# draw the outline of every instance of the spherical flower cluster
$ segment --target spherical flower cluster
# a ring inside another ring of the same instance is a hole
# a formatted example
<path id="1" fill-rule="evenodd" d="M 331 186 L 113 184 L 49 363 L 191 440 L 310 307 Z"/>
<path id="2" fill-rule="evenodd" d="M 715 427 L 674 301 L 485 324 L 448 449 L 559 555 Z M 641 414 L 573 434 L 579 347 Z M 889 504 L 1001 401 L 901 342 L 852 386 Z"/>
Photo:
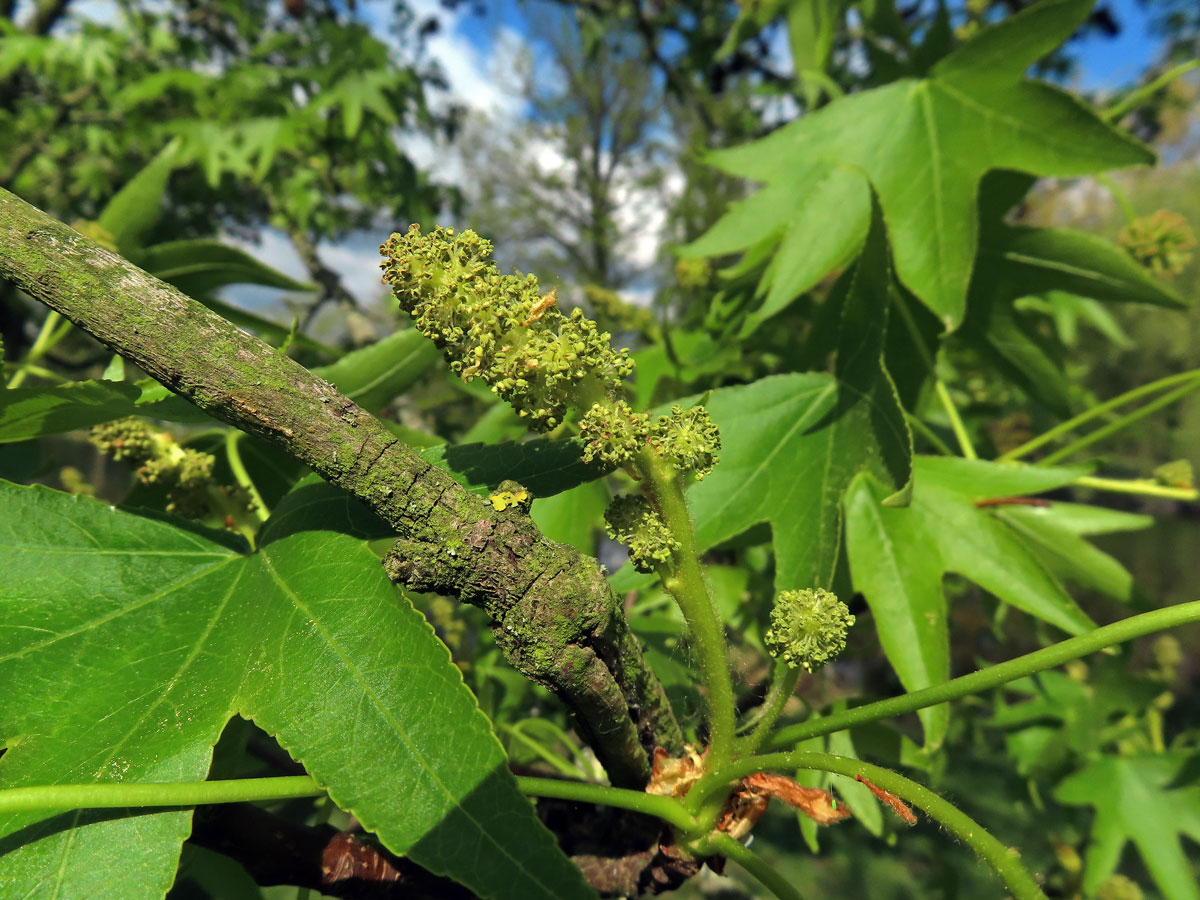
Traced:
<path id="1" fill-rule="evenodd" d="M 668 561 L 678 545 L 666 525 L 646 498 L 638 495 L 626 495 L 615 498 L 605 514 L 606 530 L 611 538 L 629 547 L 631 563 L 640 571 L 651 572 L 659 565 Z"/>
<path id="2" fill-rule="evenodd" d="M 501 275 L 490 258 L 492 244 L 471 231 L 457 232 L 441 227 L 426 235 L 414 224 L 406 234 L 395 234 L 381 246 L 385 283 L 389 283 L 401 308 L 413 316 L 417 329 L 437 343 L 450 360 L 452 370 L 466 379 L 481 377 L 540 432 L 559 425 L 580 383 L 590 378 L 603 394 L 616 396 L 633 366 L 626 350 L 613 350 L 607 335 L 577 309 L 565 316 L 556 308 L 554 291 L 542 296 L 535 276 Z"/>
<path id="3" fill-rule="evenodd" d="M 1126 225 L 1119 234 L 1117 239 L 1137 261 L 1157 275 L 1176 275 L 1182 272 L 1190 261 L 1197 242 L 1194 233 L 1184 217 L 1176 213 L 1165 210 L 1160 210 L 1151 215 L 1140 217 Z"/>
<path id="4" fill-rule="evenodd" d="M 712 421 L 705 407 L 697 405 L 686 409 L 674 405 L 669 416 L 661 416 L 656 423 L 652 439 L 659 455 L 670 462 L 681 472 L 692 471 L 699 480 L 712 471 L 721 443 L 719 429 Z"/>
<path id="5" fill-rule="evenodd" d="M 214 456 L 189 448 L 180 447 L 168 433 L 156 429 L 142 420 L 131 417 L 97 425 L 91 430 L 90 441 L 102 452 L 118 460 L 127 460 L 137 466 L 136 476 L 142 483 L 160 485 L 168 492 L 169 500 L 167 510 L 191 518 L 202 518 L 210 512 L 210 490 L 215 488 L 213 481 Z M 236 499 L 243 506 L 248 504 L 248 496 Z"/>
<path id="6" fill-rule="evenodd" d="M 614 467 L 626 465 L 638 452 L 646 447 L 651 431 L 649 416 L 644 413 L 635 413 L 625 401 L 619 400 L 604 404 L 595 403 L 579 422 L 580 436 L 585 442 L 583 457 L 586 462 L 600 461 Z"/>
<path id="7" fill-rule="evenodd" d="M 846 631 L 856 621 L 847 608 L 833 593 L 820 589 L 807 589 L 781 592 L 770 615 L 771 624 L 763 639 L 769 652 L 792 668 L 803 668 L 810 672 L 822 667 L 840 653 L 846 646 Z"/>

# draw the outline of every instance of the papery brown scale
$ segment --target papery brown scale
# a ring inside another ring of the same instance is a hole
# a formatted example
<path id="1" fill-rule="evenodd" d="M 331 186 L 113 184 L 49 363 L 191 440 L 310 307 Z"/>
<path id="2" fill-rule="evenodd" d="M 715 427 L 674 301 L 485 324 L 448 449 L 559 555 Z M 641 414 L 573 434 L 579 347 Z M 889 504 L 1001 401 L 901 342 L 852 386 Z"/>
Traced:
<path id="1" fill-rule="evenodd" d="M 825 825 L 834 824 L 849 817 L 851 811 L 843 804 L 836 804 L 831 794 L 826 790 L 801 786 L 791 779 L 780 775 L 768 773 L 757 773 L 743 778 L 741 784 L 744 789 L 757 793 L 777 798 L 799 810 L 819 824 Z"/>

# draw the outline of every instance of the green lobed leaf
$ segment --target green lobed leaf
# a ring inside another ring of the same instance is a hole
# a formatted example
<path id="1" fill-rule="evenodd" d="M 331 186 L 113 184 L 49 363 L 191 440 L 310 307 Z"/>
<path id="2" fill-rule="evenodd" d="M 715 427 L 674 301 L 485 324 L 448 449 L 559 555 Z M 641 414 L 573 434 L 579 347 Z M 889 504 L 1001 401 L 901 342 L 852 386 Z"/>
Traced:
<path id="1" fill-rule="evenodd" d="M 925 79 L 906 79 L 837 100 L 754 143 L 712 154 L 712 163 L 727 172 L 766 183 L 762 191 L 747 202 L 765 215 L 756 227 L 760 236 L 782 230 L 792 218 L 794 198 L 839 166 L 859 169 L 870 182 L 884 211 L 899 280 L 936 313 L 949 330 L 963 319 L 978 234 L 976 195 L 981 177 L 990 169 L 1005 168 L 1042 175 L 1078 175 L 1153 161 L 1153 154 L 1142 144 L 1112 127 L 1077 99 L 1049 84 L 1023 79 L 1030 65 L 1065 41 L 1091 10 L 1093 0 L 1044 0 L 988 29 L 935 64 Z M 836 222 L 846 213 L 838 207 L 824 209 L 825 221 Z M 843 249 L 848 254 L 853 235 L 846 234 Z M 746 215 L 744 210 L 733 209 L 728 216 Z"/>
<path id="2" fill-rule="evenodd" d="M 817 373 L 774 376 L 743 386 L 714 390 L 706 407 L 721 430 L 722 448 L 714 473 L 689 489 L 688 500 L 695 522 L 698 542 L 703 549 L 711 548 L 762 522 L 770 523 L 776 558 L 776 590 L 829 586 L 834 576 L 841 540 L 840 498 L 858 471 L 872 471 L 894 496 L 891 502 L 902 502 L 910 476 L 911 438 L 892 384 L 881 362 L 891 286 L 881 228 L 876 227 L 843 300 L 834 377 Z"/>
<path id="3" fill-rule="evenodd" d="M 7 575 L 0 589 L 0 680 L 21 688 L 0 694 L 1 781 L 5 786 L 75 782 L 200 780 L 208 770 L 213 744 L 231 715 L 242 714 L 268 731 L 391 850 L 463 883 L 481 896 L 516 899 L 592 896 L 577 869 L 562 855 L 509 774 L 502 749 L 433 630 L 385 578 L 374 555 L 355 538 L 326 532 L 293 533 L 246 557 L 201 533 L 126 513 L 90 499 L 0 482 L 0 564 Z M 39 821 L 37 813 L 0 816 L 0 881 L 18 897 L 160 898 L 171 883 L 191 814 L 173 810 L 150 812 L 71 812 Z"/>
<path id="4" fill-rule="evenodd" d="M 334 384 L 341 392 L 369 411 L 379 410 L 409 388 L 434 365 L 441 355 L 437 347 L 416 329 L 406 329 L 392 334 L 366 347 L 350 352 L 333 364 L 312 371 Z"/>
<path id="5" fill-rule="evenodd" d="M 914 458 L 912 502 L 906 509 L 887 508 L 884 503 L 888 490 L 867 473 L 856 479 L 845 500 L 847 554 L 855 588 L 863 593 L 875 619 L 882 647 L 905 687 L 911 692 L 949 678 L 948 626 L 942 580 L 946 572 L 958 573 L 1010 604 L 1073 634 L 1089 630 L 1093 624 L 1066 592 L 1062 577 L 1124 599 L 1132 588 L 1127 572 L 1113 559 L 1079 538 L 1086 516 L 1073 504 L 1037 507 L 989 502 L 1043 492 L 1071 483 L 1087 469 L 1006 465 L 980 460 L 918 456 Z M 945 735 L 946 709 L 923 711 L 927 742 L 936 746 Z M 1142 516 L 1109 523 L 1114 528 L 1146 527 Z"/>
<path id="6" fill-rule="evenodd" d="M 143 244 L 147 235 L 160 218 L 163 206 L 162 202 L 169 176 L 176 163 L 177 142 L 171 142 L 109 200 L 97 219 L 97 225 L 110 234 L 115 245 L 126 255 Z"/>
<path id="7" fill-rule="evenodd" d="M 1193 778 L 1179 783 L 1187 768 L 1195 763 L 1194 754 L 1176 750 L 1168 753 L 1127 757 L 1103 756 L 1061 782 L 1053 794 L 1062 803 L 1093 806 L 1096 811 L 1086 856 L 1083 889 L 1090 896 L 1116 871 L 1124 845 L 1132 840 L 1165 900 L 1200 900 L 1200 884 L 1194 875 L 1194 854 L 1189 857 L 1180 840 L 1183 835 L 1200 844 L 1200 787 Z"/>

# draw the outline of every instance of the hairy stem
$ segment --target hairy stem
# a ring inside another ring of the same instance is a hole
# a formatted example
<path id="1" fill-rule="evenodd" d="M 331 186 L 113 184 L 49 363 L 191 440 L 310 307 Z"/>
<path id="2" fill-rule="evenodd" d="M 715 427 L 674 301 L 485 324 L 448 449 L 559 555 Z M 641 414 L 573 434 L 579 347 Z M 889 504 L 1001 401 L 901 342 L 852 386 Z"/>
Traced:
<path id="1" fill-rule="evenodd" d="M 266 522 L 270 512 L 257 487 L 246 469 L 242 459 L 238 445 L 242 432 L 237 430 L 228 430 L 224 438 L 224 444 L 228 463 L 238 485 L 247 491 L 253 504 L 253 513 L 259 522 Z"/>
<path id="2" fill-rule="evenodd" d="M 939 379 L 935 383 L 935 389 L 938 397 L 950 421 L 951 426 L 964 457 L 968 459 L 977 459 L 977 454 L 963 422 L 944 382 Z"/>
<path id="3" fill-rule="evenodd" d="M 1188 623 L 1200 621 L 1200 601 L 1193 601 L 1134 616 L 1028 654 L 925 689 L 832 714 L 828 716 L 781 729 L 768 740 L 767 747 L 774 748 L 791 746 L 808 739 L 841 731 L 854 726 L 907 714 L 945 702 L 994 688 L 1101 650 L 1109 646 Z"/>
<path id="4" fill-rule="evenodd" d="M 391 434 L 382 423 L 293 360 L 125 260 L 7 192 L 0 190 L 0 273 L 215 418 L 267 438 L 367 505 L 392 525 L 400 537 L 384 564 L 392 579 L 455 597 L 483 608 L 491 616 L 498 645 L 518 671 L 554 691 L 575 714 L 614 783 L 641 788 L 650 775 L 648 750 L 657 745 L 678 751 L 683 739 L 660 684 L 647 666 L 599 565 L 573 548 L 544 539 L 528 515 L 494 509 Z"/>
<path id="5" fill-rule="evenodd" d="M 774 725 L 794 691 L 800 675 L 800 669 L 794 669 L 782 662 L 776 662 L 772 681 L 767 695 L 761 708 L 761 713 L 751 732 L 736 743 L 737 756 L 753 755 L 769 736 Z"/>
<path id="6" fill-rule="evenodd" d="M 1099 441 L 1147 417 L 1160 409 L 1173 403 L 1200 387 L 1200 379 L 1192 379 L 1191 381 L 1104 426 L 1084 435 L 1073 442 L 1038 461 L 1038 465 L 1051 465 L 1074 454 Z"/>
<path id="7" fill-rule="evenodd" d="M 14 389 L 20 386 L 35 364 L 66 335 L 66 330 L 70 328 L 70 323 L 63 323 L 62 317 L 56 311 L 51 310 L 43 321 L 35 340 L 24 360 L 17 364 L 17 369 L 15 373 L 9 380 L 9 387 Z M 59 327 L 65 324 L 66 329 Z"/>
<path id="8" fill-rule="evenodd" d="M 1086 476 L 1082 476 L 1071 483 L 1078 486 L 1115 493 L 1122 493 L 1194 502 L 1200 499 L 1200 490 L 1193 488 L 1184 488 L 1164 485 L 1150 479 L 1137 479 L 1131 480 Z"/>
<path id="9" fill-rule="evenodd" d="M 1137 214 L 1124 189 L 1113 180 L 1105 174 L 1100 173 L 1093 176 L 1095 181 L 1106 188 L 1122 212 L 1128 224 L 1136 220 Z"/>
<path id="10" fill-rule="evenodd" d="M 807 751 L 796 751 L 746 758 L 712 774 L 714 787 L 732 782 L 759 771 L 804 769 L 830 772 L 851 777 L 861 776 L 920 809 L 968 846 L 997 872 L 1017 900 L 1047 900 L 1029 872 L 1021 863 L 1016 852 L 1002 843 L 959 809 L 924 786 L 890 770 L 854 759 Z M 702 783 L 698 783 L 691 793 L 701 790 Z"/>
<path id="11" fill-rule="evenodd" d="M 694 829 L 696 825 L 694 818 L 685 810 L 683 803 L 670 797 L 642 792 L 580 782 L 535 777 L 519 776 L 516 780 L 519 789 L 525 794 L 536 797 L 553 798 L 620 808 L 658 818 L 684 831 Z"/>
<path id="12" fill-rule="evenodd" d="M 1186 372 L 1168 376 L 1130 390 L 1090 408 L 1082 413 L 1052 428 L 998 457 L 996 461 L 1009 462 L 1019 460 L 1034 451 L 1072 432 L 1088 422 L 1101 417 L 1113 410 L 1140 398 L 1174 386 L 1200 380 L 1200 369 L 1194 369 Z"/>
<path id="13" fill-rule="evenodd" d="M 662 517 L 678 546 L 663 580 L 664 587 L 676 600 L 688 624 L 692 641 L 692 650 L 704 684 L 708 711 L 709 745 L 706 759 L 710 766 L 723 765 L 732 758 L 735 723 L 735 704 L 729 668 L 724 628 L 703 576 L 693 530 L 680 477 L 648 450 L 637 457 L 637 466 Z"/>
<path id="14" fill-rule="evenodd" d="M 276 777 L 173 783 L 111 783 L 46 785 L 0 789 L 0 812 L 57 811 L 73 809 L 186 806 L 256 801 L 267 801 L 318 796 L 324 794 L 324 788 L 309 776 L 283 776 Z"/>
<path id="15" fill-rule="evenodd" d="M 1127 96 L 1102 112 L 1103 117 L 1110 122 L 1115 122 L 1131 111 L 1155 93 L 1186 73 L 1200 66 L 1200 58 L 1185 61 L 1163 73 L 1145 85 L 1135 89 Z"/>
<path id="16" fill-rule="evenodd" d="M 719 832 L 714 834 L 703 843 L 710 852 L 721 854 L 735 861 L 752 876 L 771 891 L 780 900 L 804 900 L 798 890 L 778 872 L 747 847 L 729 835 Z"/>

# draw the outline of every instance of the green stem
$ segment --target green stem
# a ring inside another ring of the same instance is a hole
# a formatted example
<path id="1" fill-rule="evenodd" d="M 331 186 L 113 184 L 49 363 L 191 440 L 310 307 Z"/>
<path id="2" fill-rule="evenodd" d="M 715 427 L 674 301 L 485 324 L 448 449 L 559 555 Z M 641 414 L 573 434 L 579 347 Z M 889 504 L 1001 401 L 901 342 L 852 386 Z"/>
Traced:
<path id="1" fill-rule="evenodd" d="M 964 457 L 968 459 L 977 459 L 977 454 L 945 384 L 941 379 L 936 379 L 935 384 L 936 393 L 944 408 L 950 421 L 951 426 Z"/>
<path id="2" fill-rule="evenodd" d="M 1094 180 L 1106 188 L 1109 192 L 1121 210 L 1127 222 L 1132 222 L 1137 218 L 1137 214 L 1125 191 L 1115 181 L 1103 174 L 1094 174 Z"/>
<path id="3" fill-rule="evenodd" d="M 1162 74 L 1145 85 L 1135 90 L 1102 113 L 1103 117 L 1111 122 L 1117 121 L 1153 94 L 1179 77 L 1200 66 L 1200 58 L 1183 62 Z"/>
<path id="4" fill-rule="evenodd" d="M 692 831 L 697 826 L 694 818 L 686 811 L 682 802 L 671 797 L 624 789 L 586 783 L 545 778 L 517 776 L 517 787 L 524 793 L 531 796 L 561 799 L 620 808 L 656 817 L 683 831 Z"/>
<path id="5" fill-rule="evenodd" d="M 1176 385 L 1200 379 L 1200 369 L 1195 369 L 1165 377 L 1125 392 L 1090 409 L 1048 430 L 1042 434 L 1003 454 L 996 459 L 1000 462 L 1012 462 L 1021 458 L 1092 420 L 1103 416 L 1110 411 L 1142 397 Z"/>
<path id="6" fill-rule="evenodd" d="M 726 833 L 716 832 L 704 842 L 705 848 L 714 853 L 719 853 L 735 861 L 752 876 L 771 891 L 780 900 L 803 900 L 799 891 L 778 872 L 744 845 Z"/>
<path id="7" fill-rule="evenodd" d="M 940 453 L 947 456 L 955 455 L 951 448 L 917 416 L 906 411 L 905 416 L 906 420 L 910 426 L 923 437 Z"/>
<path id="8" fill-rule="evenodd" d="M 36 376 L 56 384 L 61 384 L 69 380 L 58 373 L 57 373 L 38 365 L 25 362 L 5 366 L 18 374 L 22 375 L 22 381 L 25 374 Z"/>
<path id="9" fill-rule="evenodd" d="M 1106 425 L 1092 431 L 1073 442 L 1038 461 L 1038 465 L 1051 465 L 1125 428 L 1180 399 L 1200 387 L 1200 379 L 1193 379 L 1189 382 L 1167 393 Z"/>
<path id="10" fill-rule="evenodd" d="M 1149 479 L 1124 480 L 1087 476 L 1083 476 L 1073 481 L 1072 485 L 1110 492 L 1131 494 L 1194 502 L 1200 499 L 1200 490 L 1193 488 L 1185 488 L 1168 486 Z"/>
<path id="11" fill-rule="evenodd" d="M 66 328 L 56 328 L 63 320 L 60 314 L 53 310 L 48 313 L 41 326 L 33 344 L 26 356 L 18 365 L 17 371 L 9 380 L 8 388 L 17 388 L 22 384 L 29 372 L 29 366 L 38 362 L 65 334 L 71 326 L 69 322 L 65 323 Z"/>
<path id="12" fill-rule="evenodd" d="M 583 774 L 578 769 L 525 734 L 516 727 L 503 723 L 496 723 L 508 734 L 527 748 L 565 777 L 575 779 L 580 778 Z"/>
<path id="13" fill-rule="evenodd" d="M 763 743 L 781 714 L 788 700 L 793 694 L 800 675 L 800 669 L 794 669 L 782 662 L 776 662 L 774 674 L 768 693 L 760 709 L 761 713 L 757 720 L 751 733 L 736 742 L 737 756 L 753 754 Z"/>
<path id="14" fill-rule="evenodd" d="M 831 772 L 853 778 L 861 776 L 920 809 L 968 846 L 994 869 L 1017 900 L 1046 900 L 1045 896 L 1013 850 L 1002 843 L 959 809 L 924 786 L 892 771 L 854 759 L 807 751 L 796 751 L 789 753 L 772 754 L 741 760 L 712 775 L 714 781 L 726 784 L 760 771 L 804 769 Z M 699 782 L 692 792 L 700 789 Z"/>
<path id="15" fill-rule="evenodd" d="M 226 430 L 224 442 L 227 460 L 233 475 L 238 484 L 249 493 L 253 506 L 253 513 L 261 523 L 268 519 L 270 511 L 245 467 L 238 448 L 239 441 L 243 433 L 235 429 Z"/>
<path id="16" fill-rule="evenodd" d="M 689 627 L 693 653 L 704 685 L 708 710 L 709 744 L 706 759 L 710 767 L 724 765 L 732 758 L 735 723 L 735 703 L 728 661 L 724 627 L 706 585 L 699 562 L 698 551 L 680 477 L 649 450 L 638 455 L 636 465 L 666 525 L 677 544 L 670 571 L 663 573 L 663 586 L 676 600 Z"/>
<path id="17" fill-rule="evenodd" d="M 774 734 L 766 744 L 771 748 L 793 746 L 801 741 L 845 730 L 854 726 L 903 715 L 965 696 L 982 692 L 1104 649 L 1109 646 L 1191 622 L 1200 621 L 1200 601 L 1193 601 L 1133 616 L 1054 645 L 928 688 L 832 714 L 826 717 L 781 729 Z"/>
<path id="18" fill-rule="evenodd" d="M 309 775 L 175 783 L 110 783 L 46 785 L 0 789 L 0 813 L 100 808 L 150 807 L 171 807 L 207 804 L 266 801 L 318 796 L 324 793 L 324 789 Z"/>

